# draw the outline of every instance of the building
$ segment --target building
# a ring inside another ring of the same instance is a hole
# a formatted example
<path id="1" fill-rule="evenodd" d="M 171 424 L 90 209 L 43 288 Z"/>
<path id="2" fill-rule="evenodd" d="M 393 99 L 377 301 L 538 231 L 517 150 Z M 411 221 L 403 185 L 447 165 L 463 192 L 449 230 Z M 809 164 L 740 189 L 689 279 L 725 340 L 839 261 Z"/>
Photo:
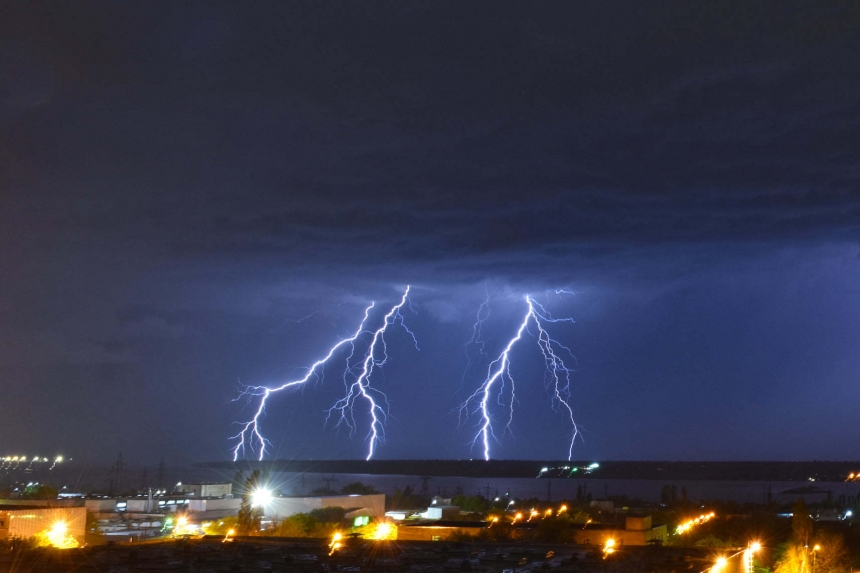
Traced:
<path id="1" fill-rule="evenodd" d="M 224 499 L 193 499 L 189 500 L 188 509 L 188 514 L 189 518 L 195 521 L 218 519 L 237 515 L 242 502 L 242 498 L 226 498 Z"/>
<path id="2" fill-rule="evenodd" d="M 285 518 L 298 513 L 308 513 L 314 510 L 329 507 L 341 507 L 345 509 L 347 518 L 352 518 L 360 516 L 381 517 L 385 515 L 385 494 L 374 494 L 372 495 L 344 495 L 301 497 L 274 497 L 265 508 L 265 517 L 269 519 Z"/>
<path id="3" fill-rule="evenodd" d="M 453 537 L 474 536 L 487 527 L 487 522 L 441 521 L 410 523 L 400 523 L 397 527 L 397 539 L 401 541 L 446 541 Z"/>
<path id="4" fill-rule="evenodd" d="M 0 540 L 16 538 L 29 538 L 41 532 L 50 530 L 56 524 L 62 522 L 65 526 L 65 532 L 67 536 L 72 536 L 80 544 L 84 544 L 86 529 L 86 508 L 82 505 L 76 506 L 52 507 L 44 505 L 29 504 L 25 502 L 19 505 L 7 504 L 0 505 Z"/>
<path id="5" fill-rule="evenodd" d="M 618 545 L 635 545 L 642 546 L 654 543 L 665 543 L 668 538 L 667 525 L 652 526 L 652 516 L 648 516 L 636 517 L 629 516 L 625 518 L 625 529 L 589 524 L 585 529 L 574 529 L 574 541 L 580 544 L 605 545 L 607 540 L 612 539 Z"/>
<path id="6" fill-rule="evenodd" d="M 194 483 L 186 484 L 180 483 L 174 488 L 174 492 L 186 494 L 199 498 L 203 497 L 208 498 L 224 498 L 232 496 L 232 483 Z"/>

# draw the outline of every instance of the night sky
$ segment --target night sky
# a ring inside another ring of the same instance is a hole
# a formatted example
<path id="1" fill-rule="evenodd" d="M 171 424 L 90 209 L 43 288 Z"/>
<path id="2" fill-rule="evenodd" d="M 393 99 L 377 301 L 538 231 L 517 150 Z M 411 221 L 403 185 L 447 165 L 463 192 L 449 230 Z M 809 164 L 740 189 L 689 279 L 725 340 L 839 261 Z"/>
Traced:
<path id="1" fill-rule="evenodd" d="M 518 328 L 529 292 L 557 317 L 575 318 L 550 329 L 576 356 L 571 403 L 583 436 L 573 448 L 576 459 L 859 459 L 860 447 L 860 6 L 856 2 L 598 2 L 2 2 L 0 17 L 0 455 L 65 455 L 93 463 L 116 457 L 144 464 L 229 458 L 234 423 L 251 415 L 236 398 L 243 386 L 290 381 L 357 327 L 370 300 L 390 307 L 411 284 L 411 309 L 403 314 L 418 339 L 420 352 L 402 329 L 389 332 L 389 364 L 372 380 L 389 395 L 391 418 L 376 458 L 475 458 L 473 416 L 458 428 L 457 406 L 482 382 L 487 362 L 468 343 L 478 307 L 489 294 L 490 318 L 483 327 L 486 353 L 496 356 Z M 324 424 L 325 410 L 344 392 L 336 362 L 322 381 L 271 401 L 262 425 L 276 458 L 363 458 L 365 427 L 355 434 Z M 551 406 L 535 339 L 527 334 L 512 357 L 519 398 L 511 427 L 492 448 L 495 458 L 566 458 L 569 426 Z"/>

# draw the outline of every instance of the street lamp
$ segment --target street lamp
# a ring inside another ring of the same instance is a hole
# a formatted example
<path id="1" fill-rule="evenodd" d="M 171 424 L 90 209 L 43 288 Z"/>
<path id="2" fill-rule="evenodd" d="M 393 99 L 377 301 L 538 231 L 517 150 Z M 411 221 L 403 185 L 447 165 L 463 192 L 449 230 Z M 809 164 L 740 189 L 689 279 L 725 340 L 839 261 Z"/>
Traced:
<path id="1" fill-rule="evenodd" d="M 753 554 L 761 549 L 761 544 L 758 542 L 752 542 L 746 550 L 744 551 L 743 556 L 745 567 L 746 573 L 753 573 Z"/>
<path id="2" fill-rule="evenodd" d="M 271 503 L 273 498 L 272 493 L 269 489 L 263 488 L 257 488 L 252 492 L 251 497 L 251 506 L 256 507 L 264 508 Z"/>
<path id="3" fill-rule="evenodd" d="M 815 544 L 812 550 L 813 554 L 813 556 L 812 573 L 815 573 L 816 571 L 817 552 L 821 550 L 821 546 L 819 544 Z"/>

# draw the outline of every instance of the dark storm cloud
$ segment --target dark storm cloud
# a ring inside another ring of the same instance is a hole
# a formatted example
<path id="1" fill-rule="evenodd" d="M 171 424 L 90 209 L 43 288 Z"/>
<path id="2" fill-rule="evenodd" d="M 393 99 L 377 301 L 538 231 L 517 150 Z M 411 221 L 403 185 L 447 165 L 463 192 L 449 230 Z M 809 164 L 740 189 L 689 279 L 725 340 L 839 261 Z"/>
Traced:
<path id="1" fill-rule="evenodd" d="M 783 308 L 795 308 L 802 318 L 816 315 L 811 301 L 852 311 L 856 294 L 842 288 L 856 277 L 860 234 L 860 82 L 860 11 L 856 3 L 762 2 L 740 8 L 717 3 L 393 3 L 118 4 L 82 1 L 73 4 L 21 3 L 0 8 L 0 320 L 0 362 L 47 393 L 67 364 L 70 379 L 105 385 L 121 374 L 145 387 L 193 400 L 205 393 L 203 410 L 222 411 L 239 379 L 254 382 L 286 376 L 283 363 L 301 364 L 335 333 L 348 334 L 366 299 L 396 297 L 396 285 L 412 283 L 423 310 L 452 329 L 450 340 L 467 338 L 468 319 L 484 295 L 481 283 L 515 309 L 523 290 L 570 284 L 582 286 L 584 321 L 599 340 L 616 341 L 634 357 L 675 358 L 627 333 L 651 331 L 653 341 L 702 320 L 715 335 L 736 336 L 718 320 L 757 295 L 734 290 L 740 284 L 777 302 L 753 305 L 763 324 L 780 323 Z M 625 390 L 641 371 L 655 383 L 678 389 L 681 375 L 668 368 L 661 383 L 659 362 L 643 358 L 634 366 L 596 365 L 586 382 Z M 711 341 L 679 350 L 680 362 L 696 372 L 696 353 L 721 344 Z M 849 326 L 825 327 L 834 341 L 854 336 Z M 607 324 L 605 332 L 588 321 L 588 307 Z M 761 363 L 779 364 L 776 349 L 766 348 Z M 214 418 L 197 435 L 222 431 Z M 726 382 L 699 371 L 712 389 Z M 170 427 L 171 414 L 147 411 Z M 294 321 L 320 310 L 299 329 Z M 740 358 L 725 367 L 743 370 Z"/>

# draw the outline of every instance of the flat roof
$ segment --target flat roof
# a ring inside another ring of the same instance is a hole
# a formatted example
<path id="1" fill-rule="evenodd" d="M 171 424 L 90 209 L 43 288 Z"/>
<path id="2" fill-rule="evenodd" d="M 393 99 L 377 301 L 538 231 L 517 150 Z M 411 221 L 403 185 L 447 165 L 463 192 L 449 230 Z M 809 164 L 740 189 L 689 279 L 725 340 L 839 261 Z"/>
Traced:
<path id="1" fill-rule="evenodd" d="M 63 506 L 37 505 L 15 504 L 5 504 L 0 506 L 0 512 L 23 510 L 37 510 L 72 509 L 84 506 Z"/>

